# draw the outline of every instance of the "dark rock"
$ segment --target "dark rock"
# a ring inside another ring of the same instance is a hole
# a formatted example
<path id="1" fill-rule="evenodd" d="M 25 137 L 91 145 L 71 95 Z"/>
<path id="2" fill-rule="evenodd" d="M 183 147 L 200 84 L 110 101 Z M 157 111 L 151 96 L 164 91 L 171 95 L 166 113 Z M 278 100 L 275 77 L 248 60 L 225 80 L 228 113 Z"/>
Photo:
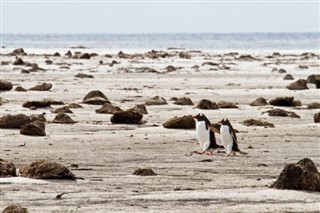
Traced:
<path id="1" fill-rule="evenodd" d="M 223 101 L 219 101 L 221 102 L 217 102 L 219 103 L 217 104 L 219 108 L 238 108 L 238 107 L 235 103 Z"/>
<path id="2" fill-rule="evenodd" d="M 166 100 L 164 98 L 157 96 L 154 97 L 150 99 L 145 102 L 145 105 L 164 105 L 168 104 Z"/>
<path id="3" fill-rule="evenodd" d="M 53 63 L 53 61 L 51 60 L 45 60 L 45 63 L 48 65 L 52 65 Z"/>
<path id="4" fill-rule="evenodd" d="M 8 161 L 6 161 L 2 159 L 0 159 L 0 176 L 1 178 L 8 177 L 13 177 L 17 176 L 16 171 L 16 169 L 13 163 Z"/>
<path id="5" fill-rule="evenodd" d="M 24 88 L 20 86 L 17 86 L 15 89 L 15 91 L 24 92 L 28 91 Z"/>
<path id="6" fill-rule="evenodd" d="M 251 106 L 263 106 L 268 105 L 268 104 L 266 100 L 267 99 L 265 99 L 261 97 L 258 98 L 249 104 Z"/>
<path id="7" fill-rule="evenodd" d="M 275 57 L 280 57 L 282 55 L 278 52 L 273 52 L 272 56 Z"/>
<path id="8" fill-rule="evenodd" d="M 252 61 L 257 60 L 257 59 L 250 55 L 240 55 L 237 59 L 237 60 L 244 61 Z"/>
<path id="9" fill-rule="evenodd" d="M 314 118 L 314 122 L 316 123 L 320 123 L 320 112 L 319 112 L 315 114 L 313 118 Z"/>
<path id="10" fill-rule="evenodd" d="M 75 176 L 71 171 L 61 164 L 58 163 L 45 160 L 41 160 L 34 162 L 29 165 L 23 167 L 20 171 L 20 176 L 25 177 L 37 179 L 60 179 L 75 180 Z"/>
<path id="11" fill-rule="evenodd" d="M 75 77 L 80 78 L 94 78 L 93 75 L 83 74 L 84 73 L 79 73 L 75 75 Z"/>
<path id="12" fill-rule="evenodd" d="M 301 90 L 310 89 L 307 86 L 307 81 L 303 79 L 300 79 L 288 85 L 286 88 L 290 90 Z"/>
<path id="13" fill-rule="evenodd" d="M 205 62 L 201 64 L 203 65 L 202 66 L 208 65 L 211 66 L 219 66 L 219 64 L 218 63 L 210 62 Z"/>
<path id="14" fill-rule="evenodd" d="M 316 86 L 316 88 L 319 89 L 320 87 L 320 80 L 316 80 L 316 84 L 315 82 Z"/>
<path id="15" fill-rule="evenodd" d="M 67 106 L 70 108 L 83 108 L 80 104 L 74 103 L 72 103 Z"/>
<path id="16" fill-rule="evenodd" d="M 288 107 L 293 106 L 294 97 L 277 97 L 277 98 L 270 100 L 269 103 L 270 105 L 279 106 L 284 106 Z"/>
<path id="17" fill-rule="evenodd" d="M 249 119 L 247 120 L 246 120 L 242 122 L 241 123 L 246 126 L 258 126 L 269 127 L 274 128 L 274 124 L 270 123 L 266 121 L 259 120 L 253 119 Z"/>
<path id="18" fill-rule="evenodd" d="M 273 116 L 288 117 L 295 118 L 299 118 L 301 117 L 294 112 L 288 111 L 281 109 L 274 109 L 266 111 L 267 112 L 269 116 Z"/>
<path id="19" fill-rule="evenodd" d="M 30 108 L 41 108 L 50 107 L 50 105 L 63 105 L 64 103 L 60 101 L 57 101 L 49 99 L 44 99 L 41 101 L 28 101 L 23 104 L 23 107 Z"/>
<path id="20" fill-rule="evenodd" d="M 135 111 L 130 111 L 126 110 L 128 111 L 123 111 L 114 113 L 110 120 L 112 123 L 121 124 L 140 124 L 143 117 L 144 116 L 140 113 Z"/>
<path id="21" fill-rule="evenodd" d="M 13 65 L 24 65 L 24 61 L 20 58 L 19 57 L 17 58 L 16 59 L 13 63 Z"/>
<path id="22" fill-rule="evenodd" d="M 174 66 L 170 65 L 169 65 L 165 68 L 167 71 L 168 72 L 172 72 L 177 70 Z"/>
<path id="23" fill-rule="evenodd" d="M 320 109 L 320 103 L 314 102 L 307 105 L 308 110 L 309 109 Z"/>
<path id="24" fill-rule="evenodd" d="M 113 106 L 113 105 L 109 103 L 105 103 L 100 109 L 94 110 L 97 112 L 95 113 L 110 114 L 114 114 L 114 113 L 123 111 L 123 110 L 116 106 Z"/>
<path id="25" fill-rule="evenodd" d="M 280 69 L 279 68 L 278 73 L 286 73 L 286 70 L 284 69 Z"/>
<path id="26" fill-rule="evenodd" d="M 286 80 L 294 80 L 293 76 L 289 74 L 288 74 L 286 75 L 285 75 L 283 79 Z"/>
<path id="27" fill-rule="evenodd" d="M 30 116 L 31 123 L 32 122 L 37 121 L 46 122 L 46 118 L 44 117 L 45 113 L 41 113 L 43 114 L 34 114 Z"/>
<path id="28" fill-rule="evenodd" d="M 157 175 L 152 169 L 148 168 L 138 168 L 138 169 L 134 171 L 133 175 L 144 176 L 155 176 Z"/>
<path id="29" fill-rule="evenodd" d="M 23 114 L 19 114 L 15 115 L 7 115 L 0 117 L 0 128 L 20 128 L 24 125 L 29 124 L 31 122 L 30 117 Z"/>
<path id="30" fill-rule="evenodd" d="M 68 124 L 72 124 L 77 122 L 75 121 L 68 115 L 64 113 L 58 113 L 55 118 L 54 117 L 53 123 Z"/>
<path id="31" fill-rule="evenodd" d="M 320 81 L 320 74 L 313 74 L 309 76 L 308 75 L 307 81 L 306 79 L 307 83 L 314 83 L 314 84 L 318 81 L 316 80 Z"/>
<path id="32" fill-rule="evenodd" d="M 306 65 L 299 65 L 298 68 L 301 69 L 308 69 L 308 66 Z"/>
<path id="33" fill-rule="evenodd" d="M 281 172 L 277 180 L 270 186 L 271 188 L 282 189 L 303 190 L 320 192 L 320 174 L 317 169 L 316 166 L 311 159 L 307 158 L 305 158 L 294 164 L 287 164 Z"/>
<path id="34" fill-rule="evenodd" d="M 63 107 L 62 107 L 52 110 L 52 112 L 57 114 L 58 113 L 73 113 L 70 109 L 69 107 L 65 106 Z"/>
<path id="35" fill-rule="evenodd" d="M 12 89 L 13 87 L 12 83 L 7 81 L 1 80 L 0 81 L 0 91 L 8 91 Z"/>
<path id="36" fill-rule="evenodd" d="M 29 90 L 34 91 L 48 91 L 52 88 L 52 84 L 50 83 L 44 83 L 40 85 L 37 85 L 29 89 Z"/>
<path id="37" fill-rule="evenodd" d="M 21 127 L 20 134 L 24 135 L 35 136 L 44 136 L 46 135 L 45 130 L 45 123 L 44 123 L 40 121 L 34 121 L 34 122 L 27 124 Z"/>
<path id="38" fill-rule="evenodd" d="M 56 52 L 52 55 L 55 57 L 60 57 L 61 56 L 59 52 Z"/>
<path id="39" fill-rule="evenodd" d="M 28 209 L 20 206 L 21 205 L 9 205 L 11 206 L 7 206 L 2 212 L 3 213 L 29 213 Z"/>
<path id="40" fill-rule="evenodd" d="M 94 91 L 90 91 L 83 99 L 83 103 L 95 105 L 103 105 L 105 103 L 110 103 L 107 97 L 99 90 L 92 90 Z"/>
<path id="41" fill-rule="evenodd" d="M 196 107 L 196 108 L 203 109 L 217 109 L 219 108 L 217 104 L 215 102 L 211 102 L 211 101 L 206 99 L 202 99 L 198 104 Z"/>
<path id="42" fill-rule="evenodd" d="M 179 105 L 193 105 L 193 103 L 190 98 L 182 97 L 183 98 L 178 98 L 174 103 L 174 104 Z"/>
<path id="43" fill-rule="evenodd" d="M 182 52 L 179 52 L 179 56 L 180 58 L 189 59 L 191 58 L 191 56 L 188 52 L 184 51 L 180 51 Z"/>
<path id="44" fill-rule="evenodd" d="M 88 53 L 85 53 L 79 56 L 81 57 L 78 58 L 83 59 L 90 59 L 91 57 L 92 56 Z"/>
<path id="45" fill-rule="evenodd" d="M 187 115 L 189 116 L 175 117 L 170 119 L 163 124 L 163 125 L 165 128 L 180 129 L 191 129 L 195 128 L 195 122 L 191 115 Z"/>
<path id="46" fill-rule="evenodd" d="M 27 55 L 24 50 L 23 48 L 19 48 L 12 51 L 14 52 L 11 52 L 15 55 L 19 55 L 22 56 Z"/>
<path id="47" fill-rule="evenodd" d="M 142 114 L 148 114 L 147 110 L 144 104 L 138 104 L 133 107 L 127 110 L 128 111 L 134 111 L 138 112 Z"/>
<path id="48" fill-rule="evenodd" d="M 25 69 L 22 69 L 21 72 L 23 74 L 30 74 L 30 71 Z"/>

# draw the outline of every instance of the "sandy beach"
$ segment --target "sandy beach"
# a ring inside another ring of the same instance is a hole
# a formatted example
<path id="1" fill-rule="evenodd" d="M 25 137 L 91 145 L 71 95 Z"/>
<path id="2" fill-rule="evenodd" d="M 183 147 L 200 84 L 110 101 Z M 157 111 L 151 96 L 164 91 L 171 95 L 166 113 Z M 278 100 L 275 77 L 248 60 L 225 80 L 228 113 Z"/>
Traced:
<path id="1" fill-rule="evenodd" d="M 10 54 L 14 49 L 3 48 L 0 61 L 9 63 L 1 64 L 1 79 L 13 83 L 13 89 L 0 93 L 4 103 L 0 106 L 1 116 L 9 114 L 23 114 L 28 115 L 45 113 L 46 123 L 46 136 L 40 137 L 21 135 L 18 129 L 0 129 L 1 137 L 1 159 L 13 162 L 18 169 L 40 159 L 53 161 L 65 165 L 77 177 L 76 181 L 41 180 L 20 177 L 8 178 L 0 178 L 1 211 L 10 204 L 18 204 L 33 212 L 214 212 L 320 212 L 320 192 L 272 189 L 268 187 L 275 181 L 286 164 L 295 163 L 304 158 L 310 158 L 320 169 L 320 124 L 313 121 L 314 114 L 318 113 L 320 109 L 308 109 L 307 105 L 314 102 L 320 103 L 320 90 L 313 84 L 308 84 L 307 90 L 290 90 L 285 87 L 299 79 L 307 79 L 311 74 L 320 74 L 319 53 L 315 51 L 311 54 L 302 54 L 309 51 L 296 50 L 286 51 L 240 51 L 236 54 L 229 51 L 182 50 L 176 49 L 164 50 L 168 55 L 164 57 L 150 58 L 145 54 L 149 51 L 85 49 L 23 49 L 28 55 L 20 56 L 24 62 L 36 63 L 39 67 L 45 69 L 27 73 L 21 73 L 21 69 L 27 69 L 31 67 L 13 65 L 16 56 Z M 200 150 L 194 129 L 168 129 L 163 127 L 163 123 L 174 116 L 195 115 L 200 112 L 204 113 L 213 124 L 227 117 L 238 132 L 239 147 L 249 154 L 226 157 L 224 153 L 216 153 L 212 156 L 194 154 L 190 156 L 191 151 Z M 138 125 L 114 124 L 110 122 L 111 114 L 99 114 L 94 111 L 102 106 L 82 103 L 84 96 L 92 90 L 101 90 L 112 104 L 126 110 L 155 96 L 160 96 L 167 100 L 167 105 L 146 106 L 148 114 L 143 115 L 143 123 Z M 38 101 L 46 98 L 61 101 L 66 105 L 73 103 L 79 104 L 84 108 L 70 109 L 74 112 L 68 115 L 78 123 L 72 124 L 57 124 L 52 122 L 56 115 L 50 111 L 62 106 L 58 105 L 32 110 L 21 106 L 28 101 Z M 295 100 L 301 101 L 301 106 L 293 107 L 281 107 L 269 105 L 258 107 L 248 105 L 257 98 L 262 97 L 268 100 L 284 96 L 293 96 Z M 239 108 L 221 108 L 214 110 L 202 110 L 195 107 L 203 98 L 215 102 L 226 101 L 235 103 Z M 267 110 L 279 108 L 296 113 L 300 118 L 268 116 Z M 243 121 L 251 118 L 270 122 L 276 127 L 270 128 L 242 125 Z M 63 55 L 69 50 L 73 53 L 97 53 L 89 59 L 70 58 Z M 137 176 L 132 173 L 138 168 L 151 168 L 158 176 Z M 174 104 L 172 98 L 189 97 L 195 105 L 186 106 Z M 52 83 L 52 88 L 48 91 L 32 91 L 27 89 L 42 83 Z M 90 74 L 94 78 L 75 78 L 78 73 Z M 18 85 L 29 91 L 23 92 L 14 91 Z M 291 74 L 294 80 L 283 80 L 286 74 Z M 174 67 L 172 72 L 165 68 L 170 64 Z M 119 58 L 119 51 L 129 55 Z M 66 193 L 60 199 L 56 199 L 57 194 Z M 52 56 L 56 51 L 62 56 Z M 286 73 L 280 73 L 279 69 L 284 69 Z M 187 58 L 179 53 L 186 52 Z M 249 54 L 252 58 L 248 57 L 240 58 Z M 52 60 L 51 65 L 45 60 Z M 112 61 L 118 62 L 111 66 Z"/>

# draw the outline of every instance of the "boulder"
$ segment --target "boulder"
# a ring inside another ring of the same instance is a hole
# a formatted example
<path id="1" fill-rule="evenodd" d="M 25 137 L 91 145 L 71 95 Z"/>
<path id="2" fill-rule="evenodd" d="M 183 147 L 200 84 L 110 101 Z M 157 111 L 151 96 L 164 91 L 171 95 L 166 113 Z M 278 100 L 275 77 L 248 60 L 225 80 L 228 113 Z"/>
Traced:
<path id="1" fill-rule="evenodd" d="M 35 136 L 46 136 L 45 129 L 45 123 L 44 123 L 40 121 L 34 121 L 34 122 L 27 124 L 21 127 L 20 134 L 24 135 Z"/>
<path id="2" fill-rule="evenodd" d="M 114 113 L 110 119 L 111 122 L 117 124 L 140 124 L 143 117 L 144 116 L 140 113 L 135 111 L 130 111 L 126 110 L 128 111 L 123 111 Z"/>
<path id="3" fill-rule="evenodd" d="M 270 123 L 266 121 L 259 120 L 253 119 L 249 119 L 247 120 L 246 120 L 242 122 L 241 123 L 246 126 L 258 126 L 269 127 L 274 128 L 274 124 Z"/>
<path id="4" fill-rule="evenodd" d="M 27 55 L 24 50 L 23 48 L 16 48 L 18 49 L 14 49 L 12 53 L 15 55 L 19 55 L 22 56 Z"/>
<path id="5" fill-rule="evenodd" d="M 150 99 L 145 102 L 145 105 L 164 105 L 168 104 L 166 100 L 164 98 L 157 96 L 154 97 Z"/>
<path id="6" fill-rule="evenodd" d="M 0 91 L 8 91 L 12 89 L 13 87 L 12 83 L 7 81 L 1 80 L 0 78 Z"/>
<path id="7" fill-rule="evenodd" d="M 30 123 L 31 121 L 30 117 L 23 114 L 19 114 L 15 115 L 7 115 L 0 117 L 0 128 L 20 128 L 25 125 Z"/>
<path id="8" fill-rule="evenodd" d="M 184 51 L 180 51 L 182 52 L 179 52 L 179 57 L 185 59 L 190 59 L 191 57 L 191 56 L 188 52 Z"/>
<path id="9" fill-rule="evenodd" d="M 9 205 L 11 206 L 7 206 L 2 212 L 3 213 L 29 213 L 28 209 L 20 206 L 21 205 Z"/>
<path id="10" fill-rule="evenodd" d="M 91 57 L 92 56 L 88 53 L 85 53 L 81 55 L 80 54 L 79 59 L 90 59 Z"/>
<path id="11" fill-rule="evenodd" d="M 17 57 L 15 61 L 14 60 L 13 65 L 24 65 L 24 62 L 21 58 Z"/>
<path id="12" fill-rule="evenodd" d="M 55 114 L 60 113 L 73 113 L 70 109 L 69 107 L 65 106 L 63 107 L 62 107 L 52 110 L 52 113 L 57 113 Z"/>
<path id="13" fill-rule="evenodd" d="M 294 164 L 287 164 L 281 172 L 277 180 L 270 186 L 271 188 L 282 189 L 300 190 L 315 191 L 320 192 L 320 174 L 318 171 L 316 166 L 312 160 L 308 158 L 305 158 L 301 160 Z"/>
<path id="14" fill-rule="evenodd" d="M 134 111 L 138 112 L 142 114 L 148 114 L 147 110 L 144 104 L 138 104 L 133 107 L 127 110 L 130 111 Z"/>
<path id="15" fill-rule="evenodd" d="M 266 100 L 267 99 L 265 99 L 261 97 L 258 98 L 249 104 L 251 106 L 263 106 L 268 105 L 268 104 Z"/>
<path id="16" fill-rule="evenodd" d="M 177 70 L 174 66 L 170 65 L 169 65 L 165 68 L 167 71 L 168 72 L 172 72 Z"/>
<path id="17" fill-rule="evenodd" d="M 46 114 L 44 113 L 40 114 L 34 114 L 30 116 L 31 123 L 32 122 L 37 121 L 46 122 L 47 121 L 44 115 Z"/>
<path id="18" fill-rule="evenodd" d="M 52 65 L 53 63 L 53 61 L 51 60 L 45 60 L 45 63 L 48 65 Z"/>
<path id="19" fill-rule="evenodd" d="M 174 103 L 174 104 L 179 105 L 193 105 L 193 103 L 190 98 L 184 97 L 180 98 L 178 98 Z"/>
<path id="20" fill-rule="evenodd" d="M 283 79 L 286 80 L 294 80 L 293 76 L 290 74 L 286 74 L 288 75 L 285 75 Z"/>
<path id="21" fill-rule="evenodd" d="M 196 107 L 197 108 L 206 110 L 213 109 L 217 109 L 219 108 L 217 104 L 215 102 L 211 102 L 211 101 L 206 99 L 202 99 L 198 104 Z"/>
<path id="22" fill-rule="evenodd" d="M 122 109 L 109 103 L 105 103 L 100 109 L 94 110 L 97 112 L 95 113 L 110 114 L 114 114 L 114 113 L 123 111 Z"/>
<path id="23" fill-rule="evenodd" d="M 52 84 L 50 83 L 42 83 L 44 84 L 37 85 L 29 89 L 29 90 L 34 91 L 48 91 L 52 88 Z"/>
<path id="24" fill-rule="evenodd" d="M 61 56 L 59 52 L 56 52 L 52 55 L 55 57 L 60 57 Z"/>
<path id="25" fill-rule="evenodd" d="M 15 91 L 21 92 L 25 92 L 28 91 L 24 88 L 20 86 L 17 86 L 15 89 Z"/>
<path id="26" fill-rule="evenodd" d="M 221 102 L 217 102 L 219 103 L 217 104 L 219 108 L 239 108 L 235 103 L 223 101 L 219 101 Z"/>
<path id="27" fill-rule="evenodd" d="M 308 75 L 307 81 L 306 79 L 307 83 L 314 83 L 315 84 L 318 79 L 319 82 L 320 78 L 320 74 L 313 74 L 309 76 Z"/>
<path id="28" fill-rule="evenodd" d="M 315 114 L 313 118 L 315 123 L 320 123 L 320 112 L 319 112 Z"/>
<path id="29" fill-rule="evenodd" d="M 82 73 L 79 73 L 74 76 L 77 78 L 94 78 L 93 75 L 90 75 Z"/>
<path id="30" fill-rule="evenodd" d="M 87 104 L 98 105 L 103 105 L 105 103 L 110 103 L 107 97 L 99 90 L 92 90 L 94 91 L 90 91 L 83 99 L 83 103 Z"/>
<path id="31" fill-rule="evenodd" d="M 290 90 L 301 90 L 310 89 L 307 86 L 307 81 L 303 79 L 300 79 L 288 85 L 286 88 Z"/>
<path id="32" fill-rule="evenodd" d="M 269 116 L 273 116 L 288 117 L 295 118 L 299 118 L 301 117 L 294 112 L 288 111 L 282 109 L 276 108 L 278 109 L 274 109 L 266 111 L 266 114 L 267 112 Z"/>
<path id="33" fill-rule="evenodd" d="M 16 169 L 13 163 L 8 161 L 6 161 L 0 158 L 0 178 L 9 177 L 13 177 L 17 176 L 16 171 Z"/>
<path id="34" fill-rule="evenodd" d="M 250 55 L 240 55 L 237 59 L 237 60 L 244 61 L 252 61 L 257 60 L 257 59 Z"/>
<path id="35" fill-rule="evenodd" d="M 53 121 L 53 123 L 68 124 L 72 124 L 77 122 L 75 121 L 68 115 L 64 113 L 60 112 L 61 113 L 58 113 L 55 117 Z"/>
<path id="36" fill-rule="evenodd" d="M 72 103 L 67 106 L 70 108 L 83 108 L 80 104 L 74 103 Z"/>
<path id="37" fill-rule="evenodd" d="M 280 69 L 279 68 L 278 73 L 286 73 L 286 70 L 284 69 Z"/>
<path id="38" fill-rule="evenodd" d="M 283 106 L 287 107 L 294 106 L 293 101 L 294 101 L 294 97 L 290 96 L 292 97 L 278 97 L 269 101 L 270 106 L 271 105 L 278 106 Z"/>
<path id="39" fill-rule="evenodd" d="M 75 176 L 71 171 L 61 164 L 58 163 L 45 160 L 41 160 L 34 162 L 29 165 L 23 167 L 20 171 L 20 176 L 25 177 L 37 179 L 58 179 L 75 180 Z"/>
<path id="40" fill-rule="evenodd" d="M 144 176 L 155 176 L 157 175 L 152 169 L 148 168 L 139 168 L 135 170 L 133 174 L 133 175 Z"/>
<path id="41" fill-rule="evenodd" d="M 168 120 L 163 124 L 164 128 L 179 129 L 191 129 L 195 128 L 195 122 L 191 115 L 189 115 L 187 116 L 177 117 L 177 116 Z"/>
<path id="42" fill-rule="evenodd" d="M 51 106 L 51 102 L 46 100 L 42 100 L 44 101 L 28 101 L 23 104 L 23 107 L 28 108 L 42 108 L 49 107 Z"/>
<path id="43" fill-rule="evenodd" d="M 320 103 L 314 102 L 307 105 L 308 110 L 309 109 L 320 109 Z"/>

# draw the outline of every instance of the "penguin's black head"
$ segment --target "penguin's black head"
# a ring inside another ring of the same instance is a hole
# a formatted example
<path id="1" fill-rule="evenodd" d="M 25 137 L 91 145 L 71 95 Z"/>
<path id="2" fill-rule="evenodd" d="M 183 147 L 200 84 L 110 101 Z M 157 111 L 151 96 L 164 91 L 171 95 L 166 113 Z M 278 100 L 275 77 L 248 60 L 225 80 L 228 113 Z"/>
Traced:
<path id="1" fill-rule="evenodd" d="M 223 125 L 229 125 L 230 123 L 228 119 L 226 118 L 223 119 L 219 122 L 217 122 Z"/>
<path id="2" fill-rule="evenodd" d="M 192 116 L 194 120 L 201 121 L 206 119 L 206 116 L 202 113 L 200 113 L 194 116 Z"/>

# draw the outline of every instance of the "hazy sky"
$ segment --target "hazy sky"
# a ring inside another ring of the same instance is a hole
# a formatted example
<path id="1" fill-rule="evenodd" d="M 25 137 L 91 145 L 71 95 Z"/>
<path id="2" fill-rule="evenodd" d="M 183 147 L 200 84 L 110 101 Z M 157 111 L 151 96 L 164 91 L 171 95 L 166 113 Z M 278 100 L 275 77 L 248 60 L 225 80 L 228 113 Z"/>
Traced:
<path id="1" fill-rule="evenodd" d="M 120 2 L 90 1 L 85 2 L 75 1 L 45 1 L 39 2 L 23 0 L 19 1 L 11 0 L 2 0 L 1 9 L 2 32 L 5 33 L 159 33 L 184 33 L 211 32 L 215 33 L 224 32 L 319 32 L 319 24 L 320 14 L 319 1 L 302 1 L 298 2 L 286 1 L 252 1 L 204 2 L 176 2 L 135 2 L 125 1 Z"/>

